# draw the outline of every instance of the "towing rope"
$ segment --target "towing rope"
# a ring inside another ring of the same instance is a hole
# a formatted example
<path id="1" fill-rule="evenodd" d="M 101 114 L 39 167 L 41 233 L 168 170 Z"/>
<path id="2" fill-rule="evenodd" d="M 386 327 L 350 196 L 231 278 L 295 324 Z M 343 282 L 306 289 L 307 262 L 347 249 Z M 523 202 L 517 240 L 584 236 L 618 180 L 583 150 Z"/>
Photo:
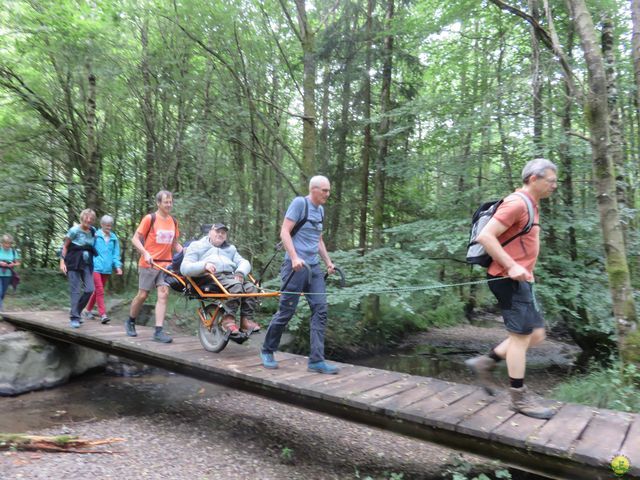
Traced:
<path id="1" fill-rule="evenodd" d="M 379 294 L 390 293 L 411 292 L 424 291 L 472 285 L 484 284 L 493 281 L 504 279 L 510 277 L 497 277 L 495 278 L 448 284 L 442 284 L 418 286 L 409 286 L 366 291 L 365 294 L 371 294 L 375 295 Z M 327 293 L 311 292 L 304 292 L 282 291 L 269 289 L 262 287 L 263 291 L 272 293 L 277 292 L 281 294 L 299 295 L 303 295 L 307 296 L 312 295 L 327 295 Z M 331 291 L 330 294 L 333 296 L 337 295 L 352 296 L 352 292 Z"/>

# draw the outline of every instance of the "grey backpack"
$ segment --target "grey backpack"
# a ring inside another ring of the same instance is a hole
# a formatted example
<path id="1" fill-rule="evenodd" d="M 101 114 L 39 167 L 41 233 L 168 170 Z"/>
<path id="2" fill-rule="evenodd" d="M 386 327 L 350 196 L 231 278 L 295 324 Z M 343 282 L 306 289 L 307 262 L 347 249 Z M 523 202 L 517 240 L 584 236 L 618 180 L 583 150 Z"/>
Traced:
<path id="1" fill-rule="evenodd" d="M 485 203 L 478 208 L 473 215 L 469 241 L 467 249 L 466 262 L 473 265 L 479 265 L 486 268 L 491 264 L 492 259 L 481 244 L 477 242 L 477 238 L 482 230 L 493 216 L 505 198 L 498 200 Z M 527 223 L 523 230 L 510 238 L 501 244 L 503 247 L 518 237 L 527 234 L 531 230 L 534 225 L 534 207 L 530 199 L 526 194 L 519 192 L 513 192 L 522 198 L 527 207 L 529 218 Z"/>

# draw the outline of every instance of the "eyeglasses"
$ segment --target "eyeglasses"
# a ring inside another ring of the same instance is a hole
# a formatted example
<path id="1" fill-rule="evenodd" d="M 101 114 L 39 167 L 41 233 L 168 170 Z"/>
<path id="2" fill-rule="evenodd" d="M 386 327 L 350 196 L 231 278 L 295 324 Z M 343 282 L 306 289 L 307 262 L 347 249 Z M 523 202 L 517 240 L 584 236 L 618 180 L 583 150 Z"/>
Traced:
<path id="1" fill-rule="evenodd" d="M 558 183 L 558 179 L 556 178 L 544 178 L 543 176 L 543 178 L 547 183 L 552 184 L 556 184 Z"/>
<path id="2" fill-rule="evenodd" d="M 317 187 L 313 187 L 311 188 L 319 189 L 324 193 L 330 193 L 330 189 L 328 188 L 322 188 L 315 186 Z"/>

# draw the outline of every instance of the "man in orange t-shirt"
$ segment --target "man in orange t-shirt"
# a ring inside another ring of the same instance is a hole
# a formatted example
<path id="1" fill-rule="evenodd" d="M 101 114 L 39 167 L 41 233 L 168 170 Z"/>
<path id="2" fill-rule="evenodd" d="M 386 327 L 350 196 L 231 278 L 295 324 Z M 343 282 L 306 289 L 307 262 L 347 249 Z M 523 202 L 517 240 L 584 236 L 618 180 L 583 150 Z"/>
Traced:
<path id="1" fill-rule="evenodd" d="M 467 360 L 467 364 L 490 394 L 495 394 L 492 372 L 501 360 L 506 359 L 510 382 L 511 410 L 536 418 L 549 419 L 556 413 L 531 396 L 524 384 L 527 349 L 543 341 L 545 337 L 545 325 L 533 293 L 533 272 L 539 252 L 539 222 L 538 201 L 551 196 L 557 187 L 557 166 L 545 159 L 534 159 L 526 164 L 522 172 L 523 185 L 518 194 L 508 195 L 476 239 L 493 259 L 488 269 L 489 287 L 498 300 L 509 337 L 485 355 Z M 523 231 L 529 220 L 529 209 L 522 195 L 526 195 L 534 208 L 534 225 L 528 233 L 519 236 L 505 245 L 503 243 Z"/>
<path id="2" fill-rule="evenodd" d="M 146 215 L 140 223 L 132 239 L 132 243 L 141 255 L 139 262 L 139 290 L 131 304 L 129 317 L 125 323 L 126 332 L 128 336 L 136 337 L 135 320 L 151 289 L 157 288 L 157 300 L 155 308 L 155 329 L 153 340 L 163 343 L 172 343 L 172 338 L 162 330 L 167 306 L 169 290 L 164 273 L 151 265 L 155 264 L 165 267 L 171 263 L 173 252 L 182 252 L 182 246 L 178 243 L 179 233 L 178 224 L 170 213 L 173 206 L 173 197 L 171 192 L 162 189 L 156 196 L 157 211 L 152 215 Z"/>

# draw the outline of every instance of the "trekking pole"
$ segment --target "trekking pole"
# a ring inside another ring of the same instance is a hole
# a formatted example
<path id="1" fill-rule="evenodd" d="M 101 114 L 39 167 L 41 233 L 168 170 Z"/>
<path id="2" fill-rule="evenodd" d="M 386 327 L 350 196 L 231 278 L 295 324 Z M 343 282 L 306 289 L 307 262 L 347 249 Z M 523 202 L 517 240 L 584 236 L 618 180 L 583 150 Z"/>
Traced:
<path id="1" fill-rule="evenodd" d="M 282 242 L 278 242 L 275 246 L 276 250 L 270 259 L 260 272 L 257 279 L 255 283 L 259 286 L 261 282 L 261 280 L 272 262 L 281 250 L 282 248 Z"/>

